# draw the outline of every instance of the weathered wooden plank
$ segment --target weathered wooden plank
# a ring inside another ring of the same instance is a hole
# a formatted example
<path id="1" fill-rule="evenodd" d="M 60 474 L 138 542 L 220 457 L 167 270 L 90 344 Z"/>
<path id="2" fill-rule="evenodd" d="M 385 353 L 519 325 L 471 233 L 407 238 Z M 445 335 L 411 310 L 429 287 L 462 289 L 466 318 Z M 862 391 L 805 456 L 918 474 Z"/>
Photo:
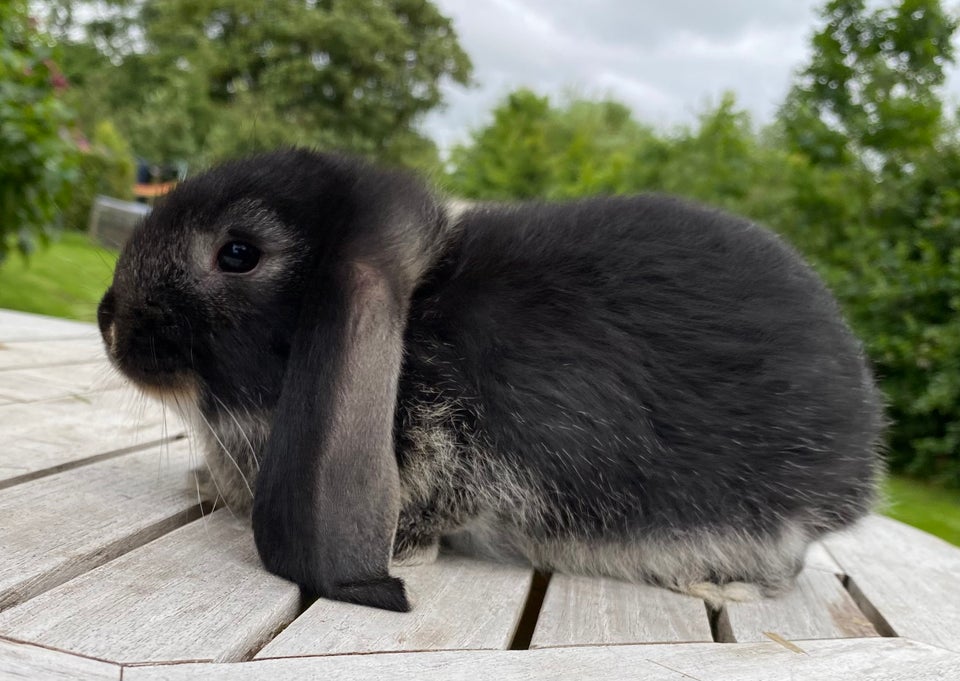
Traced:
<path id="1" fill-rule="evenodd" d="M 17 604 L 113 558 L 182 524 L 192 518 L 198 505 L 196 495 L 187 485 L 190 457 L 187 442 L 179 442 L 81 467 L 0 490 L 0 580 L 0 610 Z"/>
<path id="2" fill-rule="evenodd" d="M 175 413 L 127 388 L 96 393 L 83 397 L 70 397 L 36 403 L 6 405 L 0 412 L 0 442 L 7 444 L 0 449 L 0 489 L 71 467 L 178 437 L 185 431 Z"/>
<path id="3" fill-rule="evenodd" d="M 46 339 L 83 338 L 96 338 L 98 333 L 95 325 L 87 323 L 10 310 L 0 310 L 0 343 L 15 341 L 25 341 Z"/>
<path id="4" fill-rule="evenodd" d="M 265 679 L 272 681 L 299 681 L 303 679 L 388 679 L 395 681 L 471 680 L 485 678 L 513 681 L 547 680 L 554 681 L 620 681 L 639 678 L 648 681 L 796 681 L 802 679 L 825 681 L 951 681 L 960 675 L 960 656 L 949 651 L 902 639 L 875 638 L 805 641 L 801 654 L 773 642 L 740 644 L 702 643 L 658 645 L 596 646 L 515 651 L 474 651 L 406 653 L 261 660 L 237 664 L 192 664 L 124 668 L 124 681 L 187 681 L 201 678 L 205 681 L 249 681 Z"/>
<path id="5" fill-rule="evenodd" d="M 854 530 L 829 537 L 824 542 L 828 550 L 852 581 L 850 588 L 862 610 L 875 617 L 870 611 L 872 606 L 885 621 L 877 624 L 882 634 L 886 624 L 897 635 L 959 651 L 960 645 L 960 549 L 924 532 L 885 517 L 871 516 L 863 521 Z"/>
<path id="6" fill-rule="evenodd" d="M 73 395 L 85 396 L 95 392 L 121 387 L 126 384 L 125 380 L 106 363 L 87 364 L 29 368 L 0 372 L 0 406 L 15 403 L 36 402 L 42 400 L 56 399 Z M 0 418 L 5 418 L 1 409 Z"/>
<path id="7" fill-rule="evenodd" d="M 960 656 L 950 651 L 903 639 L 866 638 L 803 641 L 795 646 L 800 652 L 775 642 L 659 647 L 647 658 L 694 679 L 735 679 L 739 681 L 795 681 L 803 679 L 826 681 L 942 681 L 955 678 L 960 669 Z"/>
<path id="8" fill-rule="evenodd" d="M 860 611 L 835 574 L 808 568 L 798 576 L 796 588 L 782 597 L 751 602 L 727 604 L 719 621 L 720 640 L 747 642 L 768 640 L 769 633 L 791 641 L 810 639 L 860 638 L 878 635 L 869 621 Z"/>
<path id="9" fill-rule="evenodd" d="M 320 599 L 259 653 L 258 657 L 270 657 L 367 652 L 457 649 L 500 649 L 508 647 L 523 609 L 532 578 L 532 571 L 527 568 L 495 564 L 452 555 L 442 555 L 434 564 L 394 568 L 395 574 L 404 578 L 413 606 L 412 613 L 395 613 Z"/>
<path id="10" fill-rule="evenodd" d="M 30 367 L 105 362 L 105 355 L 102 341 L 95 335 L 81 338 L 0 342 L 0 371 L 21 369 Z"/>
<path id="11" fill-rule="evenodd" d="M 299 587 L 267 572 L 259 561 L 248 522 L 223 510 L 190 524 L 0 615 L 0 632 L 11 637 L 85 655 L 120 662 L 154 662 L 180 660 L 204 660 L 227 661 L 243 659 L 297 615 L 300 607 Z"/>
<path id="12" fill-rule="evenodd" d="M 6 681 L 21 679 L 25 681 L 76 681 L 80 679 L 87 681 L 121 681 L 121 666 L 81 657 L 32 645 L 0 639 L 0 677 Z"/>
<path id="13" fill-rule="evenodd" d="M 604 578 L 579 577 L 555 574 L 551 579 L 531 642 L 531 648 L 579 645 L 713 641 L 707 611 L 702 600 L 672 592 L 665 589 Z"/>
<path id="14" fill-rule="evenodd" d="M 582 649 L 551 649 L 534 651 L 446 651 L 300 657 L 259 660 L 230 665 L 200 665 L 194 664 L 134 667 L 124 668 L 124 681 L 182 681 L 202 679 L 206 681 L 302 681 L 306 679 L 334 679 L 338 681 L 382 680 L 397 681 L 475 681 L 479 680 L 526 681 L 537 679 L 556 681 L 623 681 L 627 679 L 640 679 L 644 681 L 682 681 L 680 675 L 637 656 L 627 656 L 624 660 L 613 654 L 599 656 L 581 653 Z M 614 647 L 595 650 L 619 650 Z"/>
<path id="15" fill-rule="evenodd" d="M 836 575 L 842 574 L 842 570 L 838 563 L 832 558 L 821 540 L 810 544 L 805 557 L 805 568 L 817 570 L 830 573 Z"/>

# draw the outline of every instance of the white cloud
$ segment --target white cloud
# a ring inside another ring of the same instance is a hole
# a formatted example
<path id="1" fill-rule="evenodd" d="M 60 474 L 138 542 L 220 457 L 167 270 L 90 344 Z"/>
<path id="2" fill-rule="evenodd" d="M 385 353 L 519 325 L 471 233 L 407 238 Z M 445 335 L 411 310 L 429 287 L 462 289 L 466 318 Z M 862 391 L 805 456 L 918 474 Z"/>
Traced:
<path id="1" fill-rule="evenodd" d="M 425 118 L 423 127 L 444 149 L 466 139 L 469 131 L 487 123 L 491 109 L 510 91 L 522 85 L 557 98 L 572 90 L 585 96 L 615 98 L 631 106 L 639 119 L 661 127 L 691 122 L 706 106 L 716 103 L 724 91 L 734 91 L 740 104 L 761 124 L 770 120 L 786 94 L 793 74 L 807 61 L 809 41 L 817 22 L 817 10 L 825 0 L 598 0 L 435 0 L 442 11 L 453 19 L 462 44 L 474 62 L 477 87 L 467 90 L 454 85 L 446 88 L 448 107 Z M 960 88 L 960 68 L 949 72 L 947 85 L 948 109 L 954 108 Z M 960 35 L 956 46 L 960 55 Z"/>
<path id="2" fill-rule="evenodd" d="M 591 96 L 610 96 L 630 104 L 638 117 L 657 125 L 667 126 L 690 121 L 709 102 L 716 102 L 724 90 L 734 90 L 741 104 L 760 120 L 769 120 L 786 91 L 791 73 L 804 59 L 815 16 L 813 0 L 731 0 L 720 4 L 691 0 L 593 0 L 437 0 L 442 11 L 452 17 L 462 43 L 474 62 L 478 87 L 465 91 L 457 86 L 447 87 L 447 109 L 428 116 L 423 126 L 444 148 L 466 138 L 468 131 L 487 121 L 490 109 L 511 90 L 523 85 L 555 97 L 572 90 Z"/>

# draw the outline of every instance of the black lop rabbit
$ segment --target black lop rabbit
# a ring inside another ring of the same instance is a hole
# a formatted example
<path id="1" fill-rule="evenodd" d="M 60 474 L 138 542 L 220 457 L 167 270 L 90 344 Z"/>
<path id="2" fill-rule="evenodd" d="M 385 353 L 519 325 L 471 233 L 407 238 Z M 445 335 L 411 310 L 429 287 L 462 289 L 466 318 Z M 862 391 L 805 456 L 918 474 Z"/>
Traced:
<path id="1" fill-rule="evenodd" d="M 542 569 L 604 575 L 654 583 L 716 602 L 778 593 L 791 586 L 809 541 L 850 524 L 869 511 L 880 472 L 881 401 L 860 348 L 827 290 L 796 253 L 772 233 L 741 219 L 666 197 L 604 198 L 553 204 L 482 205 L 454 215 L 411 175 L 372 167 L 353 159 L 301 150 L 286 150 L 230 163 L 180 184 L 137 229 L 119 259 L 113 284 L 100 305 L 99 322 L 111 361 L 145 391 L 173 399 L 197 424 L 217 492 L 233 507 L 251 507 L 254 536 L 265 567 L 317 595 L 397 610 L 409 609 L 402 582 L 389 574 L 390 560 L 431 558 L 442 536 L 481 554 L 528 561 Z"/>

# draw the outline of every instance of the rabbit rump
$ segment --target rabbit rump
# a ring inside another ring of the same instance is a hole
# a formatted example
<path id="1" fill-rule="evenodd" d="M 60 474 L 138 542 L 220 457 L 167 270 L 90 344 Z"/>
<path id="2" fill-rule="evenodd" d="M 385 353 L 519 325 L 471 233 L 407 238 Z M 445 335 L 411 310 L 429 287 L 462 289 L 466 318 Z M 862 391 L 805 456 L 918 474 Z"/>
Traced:
<path id="1" fill-rule="evenodd" d="M 250 510 L 256 544 L 266 569 L 296 582 L 309 594 L 396 610 L 410 608 L 402 582 L 389 574 L 390 563 L 434 556 L 440 539 L 487 557 L 528 562 L 541 569 L 610 576 L 660 585 L 715 601 L 782 592 L 791 586 L 810 541 L 857 521 L 871 506 L 881 468 L 878 452 L 884 423 L 880 398 L 861 350 L 829 292 L 796 253 L 775 235 L 747 221 L 673 198 L 654 196 L 475 206 L 453 216 L 416 178 L 345 157 L 287 149 L 223 165 L 183 183 L 159 204 L 126 244 L 97 317 L 112 363 L 145 391 L 173 402 L 196 427 L 217 493 L 236 509 Z"/>

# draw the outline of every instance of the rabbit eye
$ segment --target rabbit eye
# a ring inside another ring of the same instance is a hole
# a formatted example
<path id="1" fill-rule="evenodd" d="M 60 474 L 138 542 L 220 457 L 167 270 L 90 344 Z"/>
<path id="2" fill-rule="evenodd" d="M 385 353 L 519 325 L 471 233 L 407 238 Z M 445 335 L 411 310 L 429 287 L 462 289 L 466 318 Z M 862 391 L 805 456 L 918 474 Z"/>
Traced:
<path id="1" fill-rule="evenodd" d="M 217 256 L 217 266 L 222 272 L 239 274 L 251 272 L 257 265 L 261 254 L 259 249 L 248 243 L 241 241 L 232 241 L 222 247 Z"/>

